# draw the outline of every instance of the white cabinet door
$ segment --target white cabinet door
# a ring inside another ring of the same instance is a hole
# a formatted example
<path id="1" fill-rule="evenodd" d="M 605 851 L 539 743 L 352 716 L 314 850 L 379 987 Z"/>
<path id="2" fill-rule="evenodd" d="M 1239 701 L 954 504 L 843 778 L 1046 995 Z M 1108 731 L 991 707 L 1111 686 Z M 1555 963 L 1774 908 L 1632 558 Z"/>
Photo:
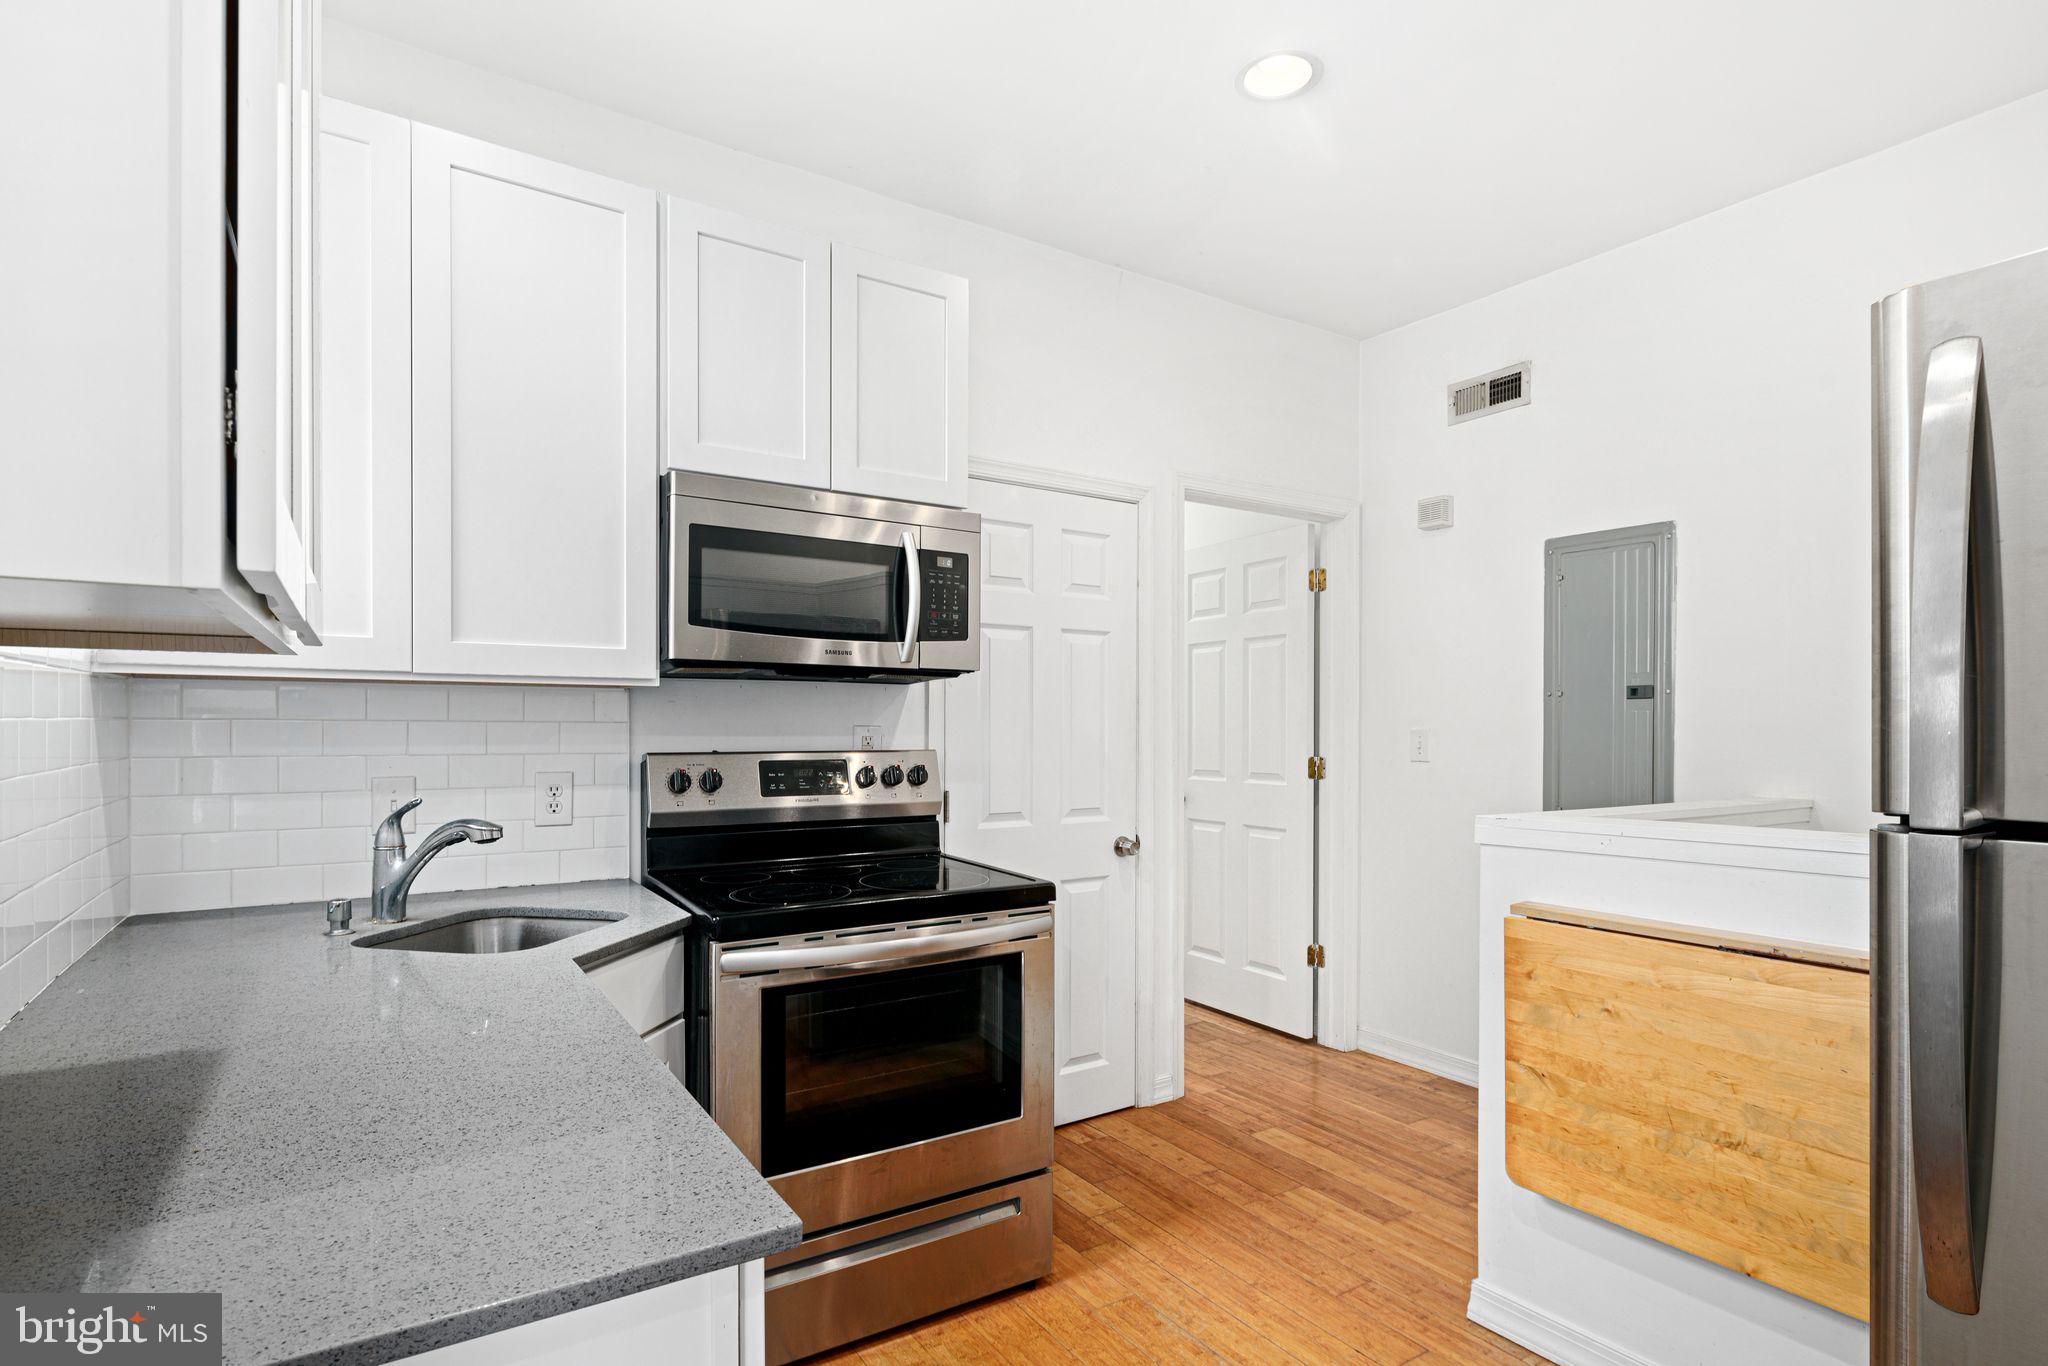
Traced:
<path id="1" fill-rule="evenodd" d="M 234 323 L 236 558 L 238 570 L 304 642 L 318 644 L 320 613 L 314 528 L 318 448 L 313 431 L 315 349 L 312 226 L 318 118 L 313 82 L 314 0 L 245 0 L 238 8 Z"/>
<path id="2" fill-rule="evenodd" d="M 1137 512 L 1132 504 L 977 481 L 971 488 L 983 522 L 981 669 L 945 683 L 944 781 L 952 799 L 944 839 L 949 852 L 1042 877 L 1055 884 L 1055 1121 L 1062 1124 L 1135 1103 L 1136 861 L 1115 855 L 1116 837 L 1135 833 L 1137 772 Z"/>
<path id="3" fill-rule="evenodd" d="M 968 285 L 964 279 L 835 243 L 832 256 L 832 488 L 848 493 L 964 507 L 967 495 Z"/>
<path id="4" fill-rule="evenodd" d="M 820 239 L 670 197 L 664 200 L 664 447 L 666 463 L 673 468 L 825 488 L 830 482 L 830 245 Z"/>
<path id="5" fill-rule="evenodd" d="M 1184 794 L 1185 998 L 1300 1037 L 1313 1037 L 1313 972 L 1305 959 L 1313 937 L 1313 789 L 1305 768 L 1314 746 L 1313 607 L 1306 578 L 1312 561 L 1311 530 L 1306 524 L 1187 551 L 1184 602 L 1189 731 Z"/>
<path id="6" fill-rule="evenodd" d="M 92 662 L 97 670 L 198 674 L 255 673 L 288 677 L 323 672 L 405 672 L 411 663 L 410 191 L 410 124 L 393 115 L 324 100 L 320 136 L 319 254 L 321 389 L 318 415 L 321 456 L 315 489 L 323 616 L 322 644 L 282 657 L 185 652 L 98 652 Z"/>
<path id="7" fill-rule="evenodd" d="M 413 249 L 414 669 L 424 673 L 650 681 L 656 676 L 658 483 L 657 422 L 657 200 L 654 192 L 437 129 L 415 124 L 413 140 Z"/>

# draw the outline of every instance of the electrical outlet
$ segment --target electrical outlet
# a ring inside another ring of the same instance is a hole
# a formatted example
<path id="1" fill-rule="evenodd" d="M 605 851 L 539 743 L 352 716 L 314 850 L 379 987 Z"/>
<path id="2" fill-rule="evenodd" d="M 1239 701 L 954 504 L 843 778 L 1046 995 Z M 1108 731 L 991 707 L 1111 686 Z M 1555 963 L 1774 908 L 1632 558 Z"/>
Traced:
<path id="1" fill-rule="evenodd" d="M 861 750 L 872 750 L 877 749 L 882 728 L 878 725 L 857 725 L 853 729 L 856 747 Z"/>
<path id="2" fill-rule="evenodd" d="M 1409 733 L 1409 761 L 1419 763 L 1430 762 L 1430 731 L 1425 728 L 1412 728 Z"/>
<path id="3" fill-rule="evenodd" d="M 565 826 L 573 822 L 573 772 L 558 772 L 538 772 L 535 776 L 535 826 Z"/>

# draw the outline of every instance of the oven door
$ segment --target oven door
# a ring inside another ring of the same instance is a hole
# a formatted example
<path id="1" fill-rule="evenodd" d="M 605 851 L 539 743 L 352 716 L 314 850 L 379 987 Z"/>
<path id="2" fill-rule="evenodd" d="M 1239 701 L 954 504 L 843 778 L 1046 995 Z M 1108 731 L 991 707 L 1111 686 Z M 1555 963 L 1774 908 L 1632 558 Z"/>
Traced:
<path id="1" fill-rule="evenodd" d="M 1052 1153 L 1052 917 L 1047 911 L 1007 918 L 884 931 L 860 938 L 721 949 L 714 967 L 712 1116 L 814 1232 L 1047 1168 Z"/>
<path id="2" fill-rule="evenodd" d="M 918 530 L 915 526 L 814 512 L 677 496 L 669 498 L 667 658 L 672 666 L 752 668 L 789 666 L 875 670 L 915 670 L 918 658 L 915 592 L 918 574 Z"/>

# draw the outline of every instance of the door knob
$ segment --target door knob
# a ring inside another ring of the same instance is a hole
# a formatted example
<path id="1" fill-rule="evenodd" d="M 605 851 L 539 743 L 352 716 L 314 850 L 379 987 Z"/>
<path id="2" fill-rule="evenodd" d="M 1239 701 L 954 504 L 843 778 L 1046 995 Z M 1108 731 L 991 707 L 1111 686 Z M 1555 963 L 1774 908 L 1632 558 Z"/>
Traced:
<path id="1" fill-rule="evenodd" d="M 1119 857 L 1133 857 L 1141 850 L 1141 841 L 1138 837 L 1130 836 L 1118 836 L 1114 844 L 1114 852 Z"/>

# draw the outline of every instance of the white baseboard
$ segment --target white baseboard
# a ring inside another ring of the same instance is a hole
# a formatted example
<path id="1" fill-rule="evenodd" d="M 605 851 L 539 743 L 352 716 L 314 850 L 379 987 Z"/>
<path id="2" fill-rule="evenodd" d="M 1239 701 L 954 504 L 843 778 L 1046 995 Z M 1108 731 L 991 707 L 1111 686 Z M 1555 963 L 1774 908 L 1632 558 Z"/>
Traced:
<path id="1" fill-rule="evenodd" d="M 1473 1322 L 1540 1355 L 1559 1366 L 1656 1366 L 1653 1362 L 1563 1320 L 1554 1317 L 1512 1295 L 1475 1280 L 1471 1284 L 1466 1317 Z"/>
<path id="2" fill-rule="evenodd" d="M 1475 1088 L 1478 1081 L 1478 1068 L 1475 1060 L 1447 1052 L 1410 1040 L 1361 1027 L 1358 1032 L 1357 1045 L 1360 1050 L 1429 1072 Z"/>

